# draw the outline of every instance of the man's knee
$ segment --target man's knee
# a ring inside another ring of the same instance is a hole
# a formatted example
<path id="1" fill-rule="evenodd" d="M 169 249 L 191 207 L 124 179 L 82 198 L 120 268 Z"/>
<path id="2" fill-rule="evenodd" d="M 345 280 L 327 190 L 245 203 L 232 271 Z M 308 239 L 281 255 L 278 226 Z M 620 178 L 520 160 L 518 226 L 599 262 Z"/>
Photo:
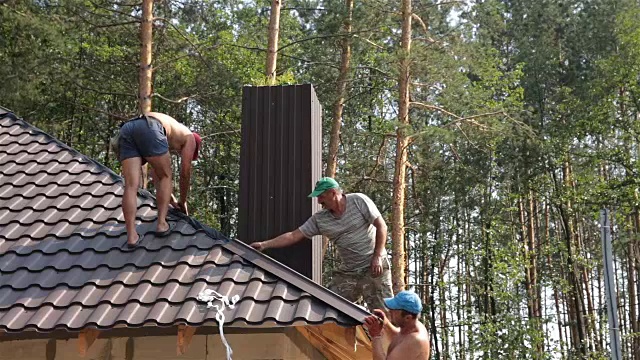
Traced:
<path id="1" fill-rule="evenodd" d="M 156 179 L 161 180 L 172 177 L 171 176 L 171 170 L 170 166 L 160 165 L 162 166 L 158 166 L 154 167 L 154 175 L 158 178 Z"/>
<path id="2" fill-rule="evenodd" d="M 153 168 L 154 174 L 159 180 L 171 177 L 171 160 L 168 152 L 162 155 L 145 158 Z"/>

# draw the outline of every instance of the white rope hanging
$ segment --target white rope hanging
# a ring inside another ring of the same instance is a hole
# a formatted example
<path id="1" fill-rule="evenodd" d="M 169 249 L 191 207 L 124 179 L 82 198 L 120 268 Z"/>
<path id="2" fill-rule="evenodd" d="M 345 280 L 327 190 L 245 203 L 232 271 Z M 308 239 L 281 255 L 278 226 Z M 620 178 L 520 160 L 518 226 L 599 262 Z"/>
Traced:
<path id="1" fill-rule="evenodd" d="M 227 360 L 232 360 L 232 356 L 233 352 L 224 335 L 223 326 L 225 319 L 223 312 L 227 306 L 228 307 L 234 310 L 235 305 L 240 298 L 239 295 L 235 295 L 230 299 L 226 296 L 222 295 L 211 289 L 206 289 L 198 294 L 197 300 L 207 302 L 207 308 L 216 308 L 216 321 L 218 322 L 219 330 L 222 341 L 226 348 Z M 214 304 L 214 301 L 220 301 L 222 305 Z"/>

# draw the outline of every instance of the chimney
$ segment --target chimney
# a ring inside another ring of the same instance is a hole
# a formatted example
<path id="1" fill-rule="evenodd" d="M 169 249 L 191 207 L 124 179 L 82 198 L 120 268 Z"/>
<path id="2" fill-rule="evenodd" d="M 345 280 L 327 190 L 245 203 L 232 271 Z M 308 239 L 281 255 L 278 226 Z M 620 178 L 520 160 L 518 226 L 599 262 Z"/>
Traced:
<path id="1" fill-rule="evenodd" d="M 311 84 L 299 85 L 248 87 L 243 88 L 240 168 L 238 238 L 247 243 L 267 240 L 286 232 L 295 230 L 320 208 L 315 199 L 307 197 L 315 183 L 321 176 L 322 138 L 321 107 Z M 320 284 L 322 280 L 321 236 L 317 236 L 312 239 L 303 240 L 297 244 L 287 248 L 266 250 L 266 254 Z"/>

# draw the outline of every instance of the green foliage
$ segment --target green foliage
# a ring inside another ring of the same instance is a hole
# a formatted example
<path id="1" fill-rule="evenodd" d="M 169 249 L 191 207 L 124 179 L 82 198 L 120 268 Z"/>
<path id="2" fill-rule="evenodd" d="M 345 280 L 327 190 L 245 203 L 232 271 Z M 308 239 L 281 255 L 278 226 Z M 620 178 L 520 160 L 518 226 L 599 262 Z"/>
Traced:
<path id="1" fill-rule="evenodd" d="M 639 207 L 640 111 L 640 4 L 631 0 L 556 1 L 490 0 L 462 2 L 413 1 L 414 18 L 411 69 L 410 143 L 405 225 L 407 229 L 409 281 L 428 302 L 423 319 L 433 335 L 433 358 L 566 358 L 579 355 L 575 318 L 569 316 L 572 296 L 580 297 L 584 310 L 586 358 L 605 358 L 607 329 L 602 288 L 599 210 L 605 206 L 614 210 L 614 247 L 622 316 L 633 301 L 626 290 L 633 252 L 640 254 L 635 217 Z M 119 123 L 137 113 L 140 4 L 130 0 L 32 2 L 20 0 L 0 4 L 0 78 L 0 104 L 117 171 L 119 166 L 106 145 Z M 195 164 L 190 209 L 197 218 L 233 237 L 236 232 L 242 86 L 264 85 L 269 1 L 188 0 L 155 3 L 153 109 L 171 114 L 205 136 L 201 160 Z M 400 32 L 399 1 L 354 1 L 352 35 L 345 34 L 342 25 L 346 12 L 344 0 L 291 0 L 283 3 L 276 84 L 313 83 L 323 106 L 323 133 L 328 136 L 336 94 L 342 39 L 350 35 L 352 50 L 340 139 L 337 178 L 348 191 L 370 194 L 390 225 L 398 103 L 397 86 Z M 326 281 L 337 260 L 330 248 L 325 267 Z M 629 351 L 636 336 L 624 328 L 623 345 Z M 534 317 L 530 303 L 539 296 L 544 311 Z M 535 285 L 526 274 L 535 267 Z"/>

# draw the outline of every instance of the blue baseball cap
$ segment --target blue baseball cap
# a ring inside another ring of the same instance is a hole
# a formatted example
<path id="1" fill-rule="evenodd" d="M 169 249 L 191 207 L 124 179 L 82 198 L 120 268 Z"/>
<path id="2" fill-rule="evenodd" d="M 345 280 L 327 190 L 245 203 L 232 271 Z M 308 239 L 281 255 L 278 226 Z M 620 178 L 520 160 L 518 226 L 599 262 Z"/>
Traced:
<path id="1" fill-rule="evenodd" d="M 394 310 L 405 310 L 405 311 L 416 315 L 421 313 L 422 309 L 422 304 L 420 299 L 418 295 L 414 292 L 405 290 L 398 293 L 395 297 L 391 298 L 384 299 L 385 306 L 389 309 Z"/>

